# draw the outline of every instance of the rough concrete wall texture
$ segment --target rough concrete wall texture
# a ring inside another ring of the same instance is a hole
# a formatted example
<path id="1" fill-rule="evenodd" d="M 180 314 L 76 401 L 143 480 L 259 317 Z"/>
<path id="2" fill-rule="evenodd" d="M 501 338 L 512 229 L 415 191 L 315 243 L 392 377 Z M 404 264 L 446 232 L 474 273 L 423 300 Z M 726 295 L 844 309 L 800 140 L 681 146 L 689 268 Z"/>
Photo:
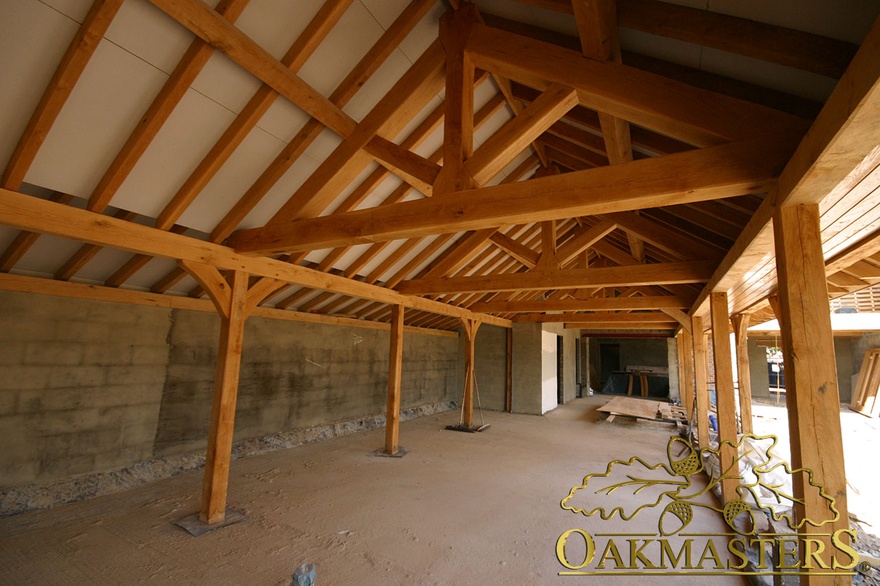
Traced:
<path id="1" fill-rule="evenodd" d="M 513 342 L 512 371 L 512 412 L 517 413 L 532 414 L 541 415 L 541 374 L 542 362 L 541 351 L 542 331 L 541 324 L 531 323 L 514 323 L 512 328 Z"/>
<path id="2" fill-rule="evenodd" d="M 669 371 L 669 395 L 670 399 L 679 399 L 681 394 L 680 387 L 678 363 L 679 362 L 678 353 L 678 347 L 676 338 L 667 338 L 667 359 Z"/>
<path id="3" fill-rule="evenodd" d="M 386 406 L 389 357 L 389 331 L 253 318 L 246 323 L 234 436 L 236 440 L 270 434 L 280 430 L 308 427 L 371 414 L 383 414 Z M 174 323 L 169 338 L 170 350 L 167 382 L 162 402 L 161 419 L 156 439 L 155 456 L 164 456 L 202 449 L 206 446 L 220 319 L 214 315 L 175 310 Z M 458 359 L 459 338 L 405 334 L 401 399 L 402 407 L 457 399 L 461 389 L 461 366 Z"/>
<path id="4" fill-rule="evenodd" d="M 0 486 L 43 484 L 86 474 L 122 469 L 156 457 L 198 453 L 206 446 L 220 324 L 215 314 L 4 292 L 0 292 L 0 435 L 5 441 L 0 453 Z M 247 321 L 236 422 L 236 440 L 385 413 L 390 335 L 387 331 L 253 318 Z M 459 338 L 407 333 L 404 337 L 402 408 L 461 399 L 463 365 L 458 356 Z"/>
<path id="5" fill-rule="evenodd" d="M 547 362 L 547 372 L 556 372 L 556 359 L 555 342 L 548 347 L 547 353 L 553 356 L 546 356 L 542 350 L 544 333 L 563 337 L 563 398 L 565 403 L 575 398 L 577 392 L 576 369 L 576 341 L 579 335 L 579 330 L 566 330 L 559 324 L 514 323 L 512 331 L 513 341 L 512 366 L 512 412 L 541 415 L 544 410 L 542 406 L 543 369 Z M 553 390 L 554 404 L 556 391 Z"/>
<path id="6" fill-rule="evenodd" d="M 880 331 L 863 334 L 852 341 L 852 347 L 851 351 L 852 357 L 852 368 L 851 372 L 858 375 L 867 350 L 876 348 L 880 348 Z"/>
<path id="7" fill-rule="evenodd" d="M 164 309 L 76 300 L 0 291 L 0 362 L 3 374 L 0 378 L 0 436 L 5 439 L 0 455 L 0 484 L 11 486 L 52 480 L 90 472 L 127 466 L 151 456 L 164 383 L 168 349 L 165 340 L 169 327 L 169 311 Z"/>
<path id="8" fill-rule="evenodd" d="M 841 403 L 849 404 L 852 396 L 852 374 L 858 374 L 858 371 L 852 372 L 853 354 L 853 342 L 851 338 L 845 338 L 839 337 L 834 339 L 834 348 L 840 400 Z"/>
<path id="9" fill-rule="evenodd" d="M 481 402 L 484 409 L 504 411 L 506 404 L 507 360 L 507 329 L 484 324 L 478 329 L 475 348 L 475 372 Z"/>
<path id="10" fill-rule="evenodd" d="M 769 385 L 769 376 L 767 366 L 767 357 L 766 348 L 758 345 L 758 340 L 751 338 L 748 341 L 749 367 L 751 378 L 751 388 L 753 397 L 770 398 Z"/>

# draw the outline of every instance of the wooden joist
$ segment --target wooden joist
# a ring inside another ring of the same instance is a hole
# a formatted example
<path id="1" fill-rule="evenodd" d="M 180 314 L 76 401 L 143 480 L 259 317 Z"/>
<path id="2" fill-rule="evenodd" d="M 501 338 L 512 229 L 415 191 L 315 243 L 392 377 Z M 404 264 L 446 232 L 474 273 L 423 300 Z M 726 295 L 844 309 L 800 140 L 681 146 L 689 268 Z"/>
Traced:
<path id="1" fill-rule="evenodd" d="M 469 307 L 472 311 L 487 313 L 522 313 L 556 311 L 619 311 L 644 310 L 670 308 L 685 308 L 689 306 L 688 299 L 676 296 L 634 296 L 630 297 L 548 300 L 491 301 L 475 303 Z"/>
<path id="2" fill-rule="evenodd" d="M 338 293 L 439 313 L 453 317 L 475 319 L 477 315 L 465 309 L 433 301 L 400 294 L 392 290 L 268 258 L 242 256 L 223 246 L 70 207 L 43 200 L 0 188 L 0 223 L 21 229 L 50 234 L 141 254 L 202 263 L 224 270 L 244 270 L 252 274 L 276 279 L 317 289 L 334 291 Z M 510 321 L 486 315 L 478 317 L 487 323 L 510 328 Z"/>
<path id="3" fill-rule="evenodd" d="M 242 253 L 274 254 L 502 226 L 693 202 L 768 191 L 800 136 L 787 134 L 756 140 L 750 140 L 578 172 L 543 177 L 529 181 L 462 191 L 433 198 L 240 231 L 231 236 L 229 243 Z"/>
<path id="4" fill-rule="evenodd" d="M 761 263 L 767 262 L 767 252 L 773 250 L 773 234 L 771 223 L 774 214 L 780 206 L 808 203 L 819 203 L 831 193 L 859 180 L 872 167 L 867 163 L 878 160 L 876 129 L 880 127 L 880 19 L 874 24 L 851 63 L 809 131 L 780 175 L 779 181 L 764 200 L 725 257 L 690 311 L 691 315 L 707 313 L 708 297 L 712 291 L 733 289 Z M 772 279 L 762 287 L 765 296 L 771 293 L 775 283 Z M 740 307 L 734 297 L 734 312 L 748 308 Z"/>
<path id="5" fill-rule="evenodd" d="M 543 91 L 552 83 L 566 84 L 577 90 L 581 105 L 628 121 L 698 146 L 708 146 L 763 135 L 806 130 L 806 123 L 799 118 L 767 108 L 702 90 L 659 76 L 612 62 L 601 62 L 582 58 L 579 53 L 554 45 L 475 23 L 468 39 L 467 50 L 476 66 Z"/>
<path id="6" fill-rule="evenodd" d="M 583 313 L 555 313 L 551 314 L 533 313 L 525 313 L 515 316 L 512 321 L 516 322 L 537 323 L 570 323 L 575 322 L 586 325 L 595 323 L 610 324 L 636 324 L 643 325 L 649 329 L 657 326 L 653 325 L 659 323 L 664 327 L 671 323 L 670 318 L 661 312 L 642 312 L 620 313 L 597 312 L 589 314 Z"/>
<path id="7" fill-rule="evenodd" d="M 410 294 L 425 295 L 458 292 L 519 291 L 564 288 L 578 289 L 585 288 L 702 282 L 710 275 L 715 265 L 714 261 L 691 261 L 693 262 L 650 264 L 637 266 L 549 271 L 493 275 L 490 280 L 482 276 L 411 280 L 399 284 L 396 290 Z"/>
<path id="8" fill-rule="evenodd" d="M 2 177 L 2 187 L 6 189 L 18 190 L 46 137 L 51 128 L 122 4 L 122 0 L 95 0 L 56 70 L 7 164 Z"/>
<path id="9" fill-rule="evenodd" d="M 154 5 L 194 34 L 224 53 L 228 57 L 275 90 L 281 95 L 341 136 L 346 137 L 353 133 L 357 125 L 348 115 L 291 71 L 255 41 L 243 33 L 212 8 L 198 0 L 150 0 Z"/>

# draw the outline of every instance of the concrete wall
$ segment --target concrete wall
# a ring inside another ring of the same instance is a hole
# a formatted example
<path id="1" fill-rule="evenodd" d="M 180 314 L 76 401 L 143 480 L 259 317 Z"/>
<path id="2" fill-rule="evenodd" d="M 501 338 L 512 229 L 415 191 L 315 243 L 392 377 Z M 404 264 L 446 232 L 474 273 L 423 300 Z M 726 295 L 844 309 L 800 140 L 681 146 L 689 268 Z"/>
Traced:
<path id="1" fill-rule="evenodd" d="M 669 372 L 669 395 L 670 399 L 679 399 L 681 395 L 680 387 L 678 361 L 678 347 L 676 338 L 667 338 L 667 360 Z"/>
<path id="2" fill-rule="evenodd" d="M 516 413 L 541 414 L 541 349 L 542 331 L 541 324 L 529 323 L 514 323 L 512 330 L 513 339 L 512 358 L 512 411 Z"/>
<path id="3" fill-rule="evenodd" d="M 0 436 L 5 439 L 0 455 L 0 484 L 7 486 L 40 483 L 129 466 L 146 459 L 204 450 L 206 443 L 220 321 L 214 314 L 0 292 L 0 361 L 5 376 L 0 377 Z M 387 389 L 389 335 L 387 331 L 251 318 L 246 325 L 235 433 L 236 440 L 384 413 Z M 460 399 L 463 371 L 459 337 L 405 334 L 402 408 Z"/>
<path id="4" fill-rule="evenodd" d="M 507 329 L 484 324 L 478 329 L 475 350 L 475 369 L 477 384 L 483 408 L 491 410 L 504 411 L 506 404 L 507 365 Z"/>
<path id="5" fill-rule="evenodd" d="M 842 402 L 850 402 L 852 393 L 858 383 L 858 376 L 867 350 L 876 348 L 880 348 L 880 332 L 873 332 L 864 334 L 857 338 L 852 338 L 850 356 L 851 356 L 850 387 L 851 392 L 849 399 L 844 399 L 842 392 L 841 397 Z M 838 361 L 838 368 L 840 368 L 840 361 Z"/>
<path id="6" fill-rule="evenodd" d="M 556 337 L 561 336 L 563 340 L 563 398 L 566 403 L 577 396 L 576 365 L 576 341 L 579 335 L 579 330 L 565 330 L 561 324 L 545 324 L 515 323 L 512 330 L 513 340 L 513 353 L 512 402 L 513 412 L 540 415 L 550 407 L 550 393 L 548 385 L 547 400 L 543 401 L 544 380 L 550 378 L 550 371 L 555 377 L 556 369 Z M 553 386 L 553 405 L 556 405 L 556 387 Z M 543 349 L 545 334 L 547 340 L 546 351 Z"/>
<path id="7" fill-rule="evenodd" d="M 839 394 L 841 403 L 849 404 L 852 396 L 852 374 L 858 374 L 858 370 L 852 371 L 853 359 L 853 338 L 845 337 L 838 337 L 834 339 L 834 347 L 838 377 Z"/>
<path id="8" fill-rule="evenodd" d="M 3 374 L 0 378 L 0 437 L 4 438 L 0 455 L 0 485 L 18 485 L 129 465 L 152 456 L 169 352 L 165 340 L 170 327 L 170 310 L 83 301 L 0 291 L 0 362 Z"/>
<path id="9" fill-rule="evenodd" d="M 857 375 L 866 348 L 880 346 L 880 335 L 867 334 L 858 338 L 842 337 L 834 338 L 835 359 L 840 397 L 841 403 L 850 403 L 853 385 L 853 375 Z M 764 398 L 776 397 L 769 392 L 769 376 L 767 368 L 766 348 L 758 345 L 757 339 L 749 339 L 749 349 L 750 371 L 753 397 Z"/>
<path id="10" fill-rule="evenodd" d="M 751 389 L 753 397 L 770 398 L 769 385 L 769 376 L 767 368 L 767 357 L 766 348 L 758 345 L 757 340 L 750 338 L 748 341 L 749 365 L 751 380 Z"/>

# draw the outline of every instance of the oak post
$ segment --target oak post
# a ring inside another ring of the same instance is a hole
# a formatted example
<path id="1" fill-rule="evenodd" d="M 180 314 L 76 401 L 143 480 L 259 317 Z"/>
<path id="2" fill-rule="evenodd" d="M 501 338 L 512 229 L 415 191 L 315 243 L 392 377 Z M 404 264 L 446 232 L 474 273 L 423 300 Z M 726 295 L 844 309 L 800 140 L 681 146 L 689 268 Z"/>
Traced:
<path id="1" fill-rule="evenodd" d="M 840 529 L 849 529 L 843 447 L 840 422 L 840 404 L 819 218 L 819 206 L 815 204 L 779 207 L 773 219 L 779 292 L 780 319 L 786 375 L 786 400 L 788 412 L 792 465 L 794 469 L 804 468 L 812 471 L 812 483 L 825 487 L 823 491 L 833 499 L 839 516 L 836 521 L 816 527 L 806 522 L 798 532 L 801 539 L 815 534 L 828 534 Z M 804 473 L 794 474 L 794 497 L 804 502 L 795 506 L 796 518 L 820 521 L 834 518 L 826 502 L 817 490 L 807 490 L 809 480 Z M 849 576 L 812 576 L 808 574 L 801 577 L 801 584 L 816 585 L 835 585 L 850 584 Z M 834 549 L 827 542 L 825 552 Z M 828 555 L 822 555 L 823 560 L 828 563 Z"/>
<path id="2" fill-rule="evenodd" d="M 708 422 L 709 397 L 708 390 L 708 368 L 707 338 L 703 331 L 703 318 L 695 315 L 692 320 L 692 327 L 696 399 L 696 424 L 698 435 L 698 443 L 700 448 L 707 448 L 709 443 Z"/>
<path id="3" fill-rule="evenodd" d="M 752 433 L 753 429 L 751 401 L 752 403 L 749 356 L 748 351 L 748 330 L 750 319 L 750 314 L 739 314 L 733 317 L 733 323 L 735 336 L 736 350 L 741 428 L 743 434 Z"/>
<path id="4" fill-rule="evenodd" d="M 480 321 L 463 318 L 462 322 L 464 326 L 465 338 L 465 378 L 464 382 L 465 388 L 463 402 L 463 425 L 468 428 L 473 427 L 473 398 L 475 383 L 475 343 L 476 333 L 480 325 Z"/>
<path id="5" fill-rule="evenodd" d="M 689 420 L 692 415 L 694 406 L 694 364 L 693 345 L 691 332 L 684 328 L 682 328 L 677 338 L 678 344 L 678 354 L 679 380 L 681 401 Z"/>
<path id="6" fill-rule="evenodd" d="M 730 344 L 730 320 L 728 306 L 728 296 L 726 292 L 713 292 L 710 297 L 712 321 L 712 339 L 714 352 L 715 380 L 719 434 L 722 501 L 726 503 L 738 498 L 736 490 L 739 484 L 739 468 L 736 444 L 737 440 L 736 407 Z"/>
<path id="7" fill-rule="evenodd" d="M 397 454 L 399 446 L 399 432 L 401 393 L 403 346 L 404 306 L 399 305 L 392 306 L 390 340 L 388 391 L 386 418 L 386 430 L 385 453 L 389 455 Z"/>
<path id="8" fill-rule="evenodd" d="M 248 274 L 241 271 L 232 271 L 231 276 L 231 287 L 228 311 L 226 315 L 221 314 L 221 331 L 205 468 L 200 518 L 201 522 L 209 525 L 222 522 L 225 516 L 230 462 L 243 341 Z"/>

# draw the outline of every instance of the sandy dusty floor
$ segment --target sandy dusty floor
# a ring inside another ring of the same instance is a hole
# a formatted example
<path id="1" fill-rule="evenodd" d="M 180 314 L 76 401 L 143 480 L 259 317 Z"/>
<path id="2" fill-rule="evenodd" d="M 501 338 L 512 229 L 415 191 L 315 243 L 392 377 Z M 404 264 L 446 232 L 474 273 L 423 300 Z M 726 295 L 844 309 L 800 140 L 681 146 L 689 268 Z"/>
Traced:
<path id="1" fill-rule="evenodd" d="M 289 584 L 292 571 L 302 562 L 316 563 L 318 584 L 576 584 L 597 578 L 558 576 L 563 568 L 555 558 L 555 542 L 562 532 L 577 527 L 591 532 L 625 529 L 621 522 L 606 522 L 561 510 L 560 501 L 589 472 L 603 471 L 609 460 L 636 455 L 657 462 L 665 461 L 667 432 L 644 425 L 596 424 L 595 408 L 608 400 L 605 396 L 580 399 L 543 417 L 486 413 L 491 428 L 478 435 L 444 431 L 444 425 L 457 422 L 458 413 L 451 412 L 402 423 L 401 443 L 411 451 L 402 459 L 378 458 L 369 454 L 382 445 L 383 431 L 377 430 L 233 462 L 229 506 L 246 514 L 248 521 L 195 538 L 171 523 L 197 510 L 201 473 L 190 473 L 132 490 L 50 510 L 0 520 L 0 584 Z M 614 578 L 616 585 L 657 583 L 746 584 L 740 577 L 660 577 Z M 725 526 L 712 512 L 696 515 L 690 530 L 719 533 Z M 626 524 L 625 531 L 656 531 L 657 516 Z"/>

